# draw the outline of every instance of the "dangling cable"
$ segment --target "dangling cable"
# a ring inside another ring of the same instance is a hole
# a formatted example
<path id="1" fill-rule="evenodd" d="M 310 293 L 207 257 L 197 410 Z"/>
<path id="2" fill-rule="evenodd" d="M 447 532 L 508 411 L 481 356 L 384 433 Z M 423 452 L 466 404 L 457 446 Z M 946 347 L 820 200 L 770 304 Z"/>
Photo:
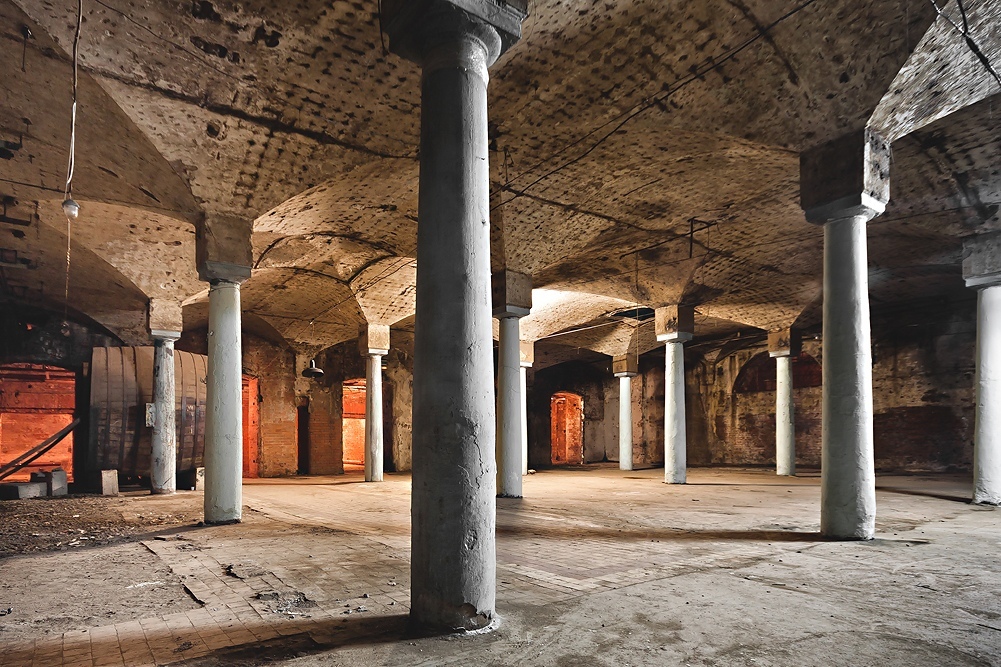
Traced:
<path id="1" fill-rule="evenodd" d="M 82 29 L 83 0 L 78 0 L 78 13 L 73 45 L 72 98 L 69 153 L 66 180 L 62 207 L 67 219 L 66 238 L 66 266 L 64 290 L 64 321 L 67 317 L 71 259 L 72 220 L 78 218 L 80 207 L 72 198 L 72 184 L 75 168 L 75 146 L 78 97 L 79 46 Z"/>

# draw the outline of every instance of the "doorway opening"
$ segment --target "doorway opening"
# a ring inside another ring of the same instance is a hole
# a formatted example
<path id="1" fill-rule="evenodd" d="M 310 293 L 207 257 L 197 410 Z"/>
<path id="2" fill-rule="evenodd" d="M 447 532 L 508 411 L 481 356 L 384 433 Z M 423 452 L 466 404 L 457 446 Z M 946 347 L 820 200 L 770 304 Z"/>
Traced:
<path id="1" fill-rule="evenodd" d="M 259 379 L 244 374 L 242 383 L 243 431 L 243 478 L 255 478 L 259 476 L 259 403 L 260 399 L 259 388 Z"/>
<path id="2" fill-rule="evenodd" d="M 309 397 L 302 397 L 297 407 L 297 418 L 296 422 L 297 436 L 297 475 L 309 475 L 310 467 L 309 453 L 310 447 L 310 428 Z"/>
<path id="3" fill-rule="evenodd" d="M 344 382 L 342 404 L 343 432 L 342 447 L 344 472 L 356 472 L 364 470 L 365 442 L 366 390 L 366 381 L 362 379 L 355 379 Z"/>
<path id="4" fill-rule="evenodd" d="M 551 397 L 551 461 L 553 465 L 583 465 L 583 424 L 584 420 L 583 405 L 583 398 L 576 394 L 568 392 L 558 392 Z"/>
<path id="5" fill-rule="evenodd" d="M 18 363 L 0 366 L 0 465 L 7 463 L 35 447 L 70 424 L 74 418 L 76 399 L 76 374 L 72 371 L 48 365 Z M 73 481 L 73 433 L 71 432 L 55 447 L 16 473 L 4 479 L 9 482 L 29 481 L 31 472 L 50 471 L 60 467 L 66 472 L 68 481 Z"/>

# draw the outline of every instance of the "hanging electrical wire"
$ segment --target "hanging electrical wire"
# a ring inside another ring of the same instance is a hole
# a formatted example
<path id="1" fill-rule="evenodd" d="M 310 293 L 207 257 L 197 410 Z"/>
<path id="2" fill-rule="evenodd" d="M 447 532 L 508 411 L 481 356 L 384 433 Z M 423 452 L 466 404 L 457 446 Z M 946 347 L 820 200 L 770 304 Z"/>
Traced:
<path id="1" fill-rule="evenodd" d="M 62 208 L 67 219 L 66 236 L 66 264 L 64 290 L 64 318 L 63 327 L 67 326 L 66 322 L 68 309 L 71 260 L 72 220 L 79 218 L 80 206 L 72 198 L 72 185 L 75 168 L 75 155 L 76 123 L 78 103 L 79 61 L 79 46 L 82 28 L 83 0 L 78 0 L 77 13 L 77 19 L 73 43 L 72 96 L 69 151 L 66 180 Z"/>

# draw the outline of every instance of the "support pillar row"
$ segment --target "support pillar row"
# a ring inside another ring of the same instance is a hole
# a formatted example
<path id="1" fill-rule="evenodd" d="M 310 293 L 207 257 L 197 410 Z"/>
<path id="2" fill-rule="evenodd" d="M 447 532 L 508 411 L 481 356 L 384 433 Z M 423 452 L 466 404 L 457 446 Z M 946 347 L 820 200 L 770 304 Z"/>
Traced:
<path id="1" fill-rule="evenodd" d="M 153 494 L 172 494 L 176 492 L 176 466 L 177 450 L 176 427 L 176 397 L 174 349 L 174 341 L 180 337 L 180 332 L 157 330 L 152 330 L 154 344 L 153 384 L 152 399 L 154 407 L 154 419 L 151 438 L 151 490 Z"/>

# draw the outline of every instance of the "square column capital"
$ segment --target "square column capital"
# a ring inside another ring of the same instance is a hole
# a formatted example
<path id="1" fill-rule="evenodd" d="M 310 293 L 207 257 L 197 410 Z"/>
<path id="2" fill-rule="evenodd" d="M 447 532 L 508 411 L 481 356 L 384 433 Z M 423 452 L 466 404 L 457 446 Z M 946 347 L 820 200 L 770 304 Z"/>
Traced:
<path id="1" fill-rule="evenodd" d="M 799 355 L 801 350 L 801 337 L 798 331 L 792 328 L 768 332 L 768 349 L 770 357 L 794 357 Z"/>
<path id="2" fill-rule="evenodd" d="M 239 284 L 250 278 L 253 261 L 251 238 L 253 222 L 242 217 L 224 214 L 206 214 L 196 226 L 196 262 L 199 278 L 206 282 L 222 281 Z"/>
<path id="3" fill-rule="evenodd" d="M 180 333 L 183 329 L 182 307 L 180 302 L 171 299 L 153 298 L 148 301 L 147 312 L 147 326 L 153 338 L 176 340 L 180 337 Z"/>
<path id="4" fill-rule="evenodd" d="M 520 341 L 520 366 L 528 368 L 534 364 L 534 341 Z"/>
<path id="5" fill-rule="evenodd" d="M 967 287 L 974 288 L 988 287 L 1001 284 L 1001 231 L 967 237 L 964 242 L 963 276 Z"/>
<path id="6" fill-rule="evenodd" d="M 359 336 L 359 347 L 360 351 L 363 356 L 376 355 L 387 355 L 390 348 L 390 326 L 383 324 L 375 324 L 369 323 L 361 325 Z"/>
<path id="7" fill-rule="evenodd" d="M 831 221 L 864 216 L 871 220 L 883 212 L 890 195 L 889 184 L 891 150 L 890 143 L 874 132 L 867 129 L 848 134 L 802 153 L 800 159 L 801 204 L 809 223 L 824 224 Z"/>
<path id="8" fill-rule="evenodd" d="M 638 356 L 627 354 L 623 355 L 614 356 L 612 362 L 612 371 L 614 377 L 633 377 L 638 375 Z"/>
<path id="9" fill-rule="evenodd" d="M 503 270 L 492 274 L 491 285 L 493 314 L 494 318 L 515 317 L 523 317 L 530 314 L 532 306 L 532 277 L 528 274 L 507 270 Z"/>
<path id="10" fill-rule="evenodd" d="M 655 332 L 657 340 L 662 342 L 677 341 L 690 341 L 694 335 L 694 306 L 672 305 L 655 309 Z"/>

